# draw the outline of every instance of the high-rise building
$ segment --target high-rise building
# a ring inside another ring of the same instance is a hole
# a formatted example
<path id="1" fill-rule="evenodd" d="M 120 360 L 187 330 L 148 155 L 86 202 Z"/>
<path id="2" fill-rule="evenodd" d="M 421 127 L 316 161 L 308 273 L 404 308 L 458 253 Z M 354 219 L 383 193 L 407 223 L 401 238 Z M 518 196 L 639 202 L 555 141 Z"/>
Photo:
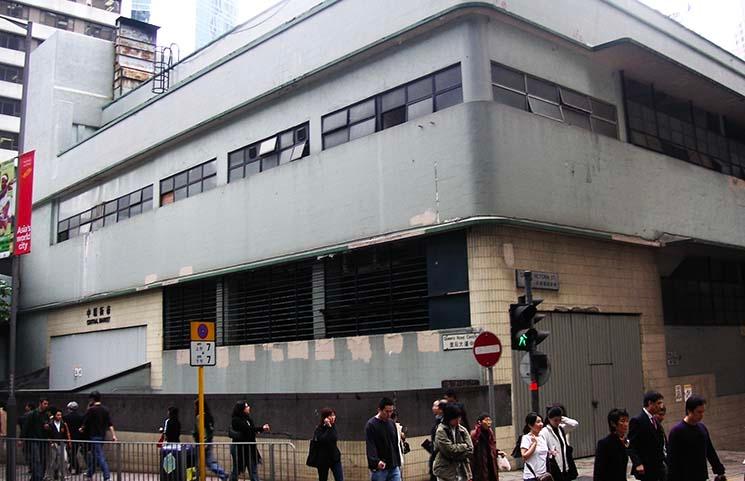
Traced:
<path id="1" fill-rule="evenodd" d="M 115 33 L 115 22 L 120 13 L 120 2 L 115 0 L 82 0 L 72 1 L 36 0 L 32 2 L 21 2 L 0 0 L 0 160 L 14 157 L 17 152 L 20 126 L 23 68 L 24 70 L 25 29 L 16 23 L 25 24 L 29 21 L 33 22 L 33 49 L 59 29 L 113 41 Z"/>
<path id="2" fill-rule="evenodd" d="M 144 22 L 149 23 L 151 14 L 151 0 L 132 0 L 131 11 L 131 18 Z"/>
<path id="3" fill-rule="evenodd" d="M 195 49 L 200 48 L 234 27 L 236 23 L 237 13 L 237 6 L 235 0 L 196 0 L 195 42 Z"/>
<path id="4" fill-rule="evenodd" d="M 745 0 L 741 0 L 737 20 L 737 25 L 735 31 L 735 54 L 741 58 L 745 59 Z"/>

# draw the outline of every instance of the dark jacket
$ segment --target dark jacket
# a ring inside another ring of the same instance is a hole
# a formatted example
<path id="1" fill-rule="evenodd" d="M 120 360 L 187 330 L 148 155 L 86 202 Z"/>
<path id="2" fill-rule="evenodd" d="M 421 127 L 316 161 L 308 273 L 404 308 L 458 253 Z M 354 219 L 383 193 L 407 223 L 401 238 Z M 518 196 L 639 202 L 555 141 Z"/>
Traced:
<path id="1" fill-rule="evenodd" d="M 178 419 L 167 418 L 164 423 L 164 441 L 168 443 L 179 443 L 180 439 L 181 425 Z"/>
<path id="2" fill-rule="evenodd" d="M 595 456 L 593 476 L 593 481 L 626 481 L 626 471 L 628 460 L 627 448 L 622 440 L 616 434 L 612 433 L 606 437 L 598 441 Z"/>
<path id="3" fill-rule="evenodd" d="M 652 423 L 646 413 L 643 410 L 640 414 L 630 419 L 628 439 L 630 443 L 629 450 L 629 454 L 632 460 L 632 474 L 642 480 L 650 480 L 655 481 L 661 479 L 664 472 L 664 439 L 660 437 L 658 430 Z M 640 476 L 636 475 L 635 467 L 641 464 L 644 466 L 645 474 Z"/>
<path id="4" fill-rule="evenodd" d="M 472 475 L 473 481 L 494 481 L 498 479 L 499 468 L 497 462 L 497 448 L 494 434 L 491 429 L 483 429 L 479 424 L 471 433 L 471 437 L 473 444 L 473 452 Z"/>
<path id="5" fill-rule="evenodd" d="M 237 439 L 233 439 L 233 442 L 256 443 L 256 434 L 263 431 L 262 425 L 257 425 L 250 416 L 236 416 L 231 419 L 231 429 L 241 434 Z M 240 453 L 247 464 L 257 464 L 262 460 L 255 443 L 238 447 L 238 452 Z"/>
<path id="6" fill-rule="evenodd" d="M 22 437 L 33 439 L 44 439 L 48 437 L 48 432 L 45 427 L 49 420 L 46 411 L 44 412 L 39 411 L 39 407 L 27 413 L 23 422 L 22 433 Z"/>
<path id="7" fill-rule="evenodd" d="M 314 432 L 314 438 L 317 442 L 318 454 L 318 467 L 320 468 L 329 467 L 340 461 L 341 457 L 340 451 L 337 445 L 338 437 L 337 429 L 335 425 L 328 427 L 324 425 L 319 425 Z"/>
<path id="8" fill-rule="evenodd" d="M 113 424 L 108 409 L 100 403 L 96 403 L 89 407 L 83 418 L 83 433 L 90 438 L 97 437 L 105 438 L 108 431 Z"/>
<path id="9" fill-rule="evenodd" d="M 398 447 L 398 433 L 395 425 L 392 420 L 382 421 L 376 416 L 372 416 L 368 421 L 365 427 L 366 451 L 368 466 L 369 470 L 378 470 L 378 461 L 383 461 L 386 465 L 386 470 L 401 465 L 400 454 Z"/>
<path id="10" fill-rule="evenodd" d="M 671 429 L 669 437 L 669 481 L 705 481 L 708 477 L 707 460 L 709 461 L 715 474 L 725 474 L 725 469 L 719 459 L 711 441 L 708 431 L 702 422 L 694 425 L 681 421 Z"/>
<path id="11" fill-rule="evenodd" d="M 82 425 L 83 416 L 77 411 L 73 411 L 64 416 L 63 419 L 68 427 L 70 431 L 71 437 L 73 440 L 77 440 L 82 439 L 82 434 L 78 431 Z"/>
<path id="12" fill-rule="evenodd" d="M 71 441 L 71 434 L 68 425 L 62 420 L 59 430 L 54 421 L 55 420 L 51 420 L 48 425 L 48 437 L 54 440 Z"/>

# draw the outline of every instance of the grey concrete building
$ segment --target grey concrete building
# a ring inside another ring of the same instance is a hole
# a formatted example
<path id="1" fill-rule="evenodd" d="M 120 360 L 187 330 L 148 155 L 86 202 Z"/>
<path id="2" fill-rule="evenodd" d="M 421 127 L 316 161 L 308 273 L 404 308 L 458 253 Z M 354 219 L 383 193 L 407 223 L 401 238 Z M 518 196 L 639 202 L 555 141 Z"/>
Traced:
<path id="1" fill-rule="evenodd" d="M 196 388 L 196 372 L 189 364 L 189 321 L 210 320 L 217 322 L 217 366 L 207 370 L 207 393 L 225 396 L 252 395 L 266 411 L 292 398 L 292 407 L 273 420 L 312 423 L 312 410 L 326 403 L 345 405 L 349 426 L 361 426 L 374 395 L 395 394 L 416 435 L 427 433 L 429 405 L 445 386 L 460 386 L 473 413 L 485 406 L 486 378 L 464 341 L 483 328 L 496 332 L 506 349 L 496 368 L 499 447 L 510 446 L 528 408 L 527 389 L 519 374 L 520 355 L 510 352 L 508 308 L 520 293 L 515 272 L 526 269 L 547 274 L 539 291 L 551 336 L 540 346 L 552 359 L 552 377 L 541 391 L 542 403 L 562 402 L 582 426 L 572 437 L 579 455 L 591 454 L 612 406 L 639 411 L 644 388 L 663 391 L 674 419 L 680 415 L 686 392 L 701 393 L 709 399 L 708 423 L 718 447 L 745 449 L 745 431 L 730 418 L 745 401 L 745 265 L 742 250 L 745 245 L 745 62 L 633 0 L 531 1 L 389 0 L 293 0 L 279 14 L 250 29 L 240 29 L 179 62 L 170 72 L 168 91 L 155 96 L 148 82 L 112 101 L 113 45 L 59 32 L 32 55 L 27 145 L 38 152 L 31 254 L 23 258 L 19 366 L 26 372 L 48 372 L 48 389 L 70 393 L 96 387 L 119 393 L 149 393 L 189 397 Z M 97 128 L 84 139 L 74 135 L 80 122 Z"/>

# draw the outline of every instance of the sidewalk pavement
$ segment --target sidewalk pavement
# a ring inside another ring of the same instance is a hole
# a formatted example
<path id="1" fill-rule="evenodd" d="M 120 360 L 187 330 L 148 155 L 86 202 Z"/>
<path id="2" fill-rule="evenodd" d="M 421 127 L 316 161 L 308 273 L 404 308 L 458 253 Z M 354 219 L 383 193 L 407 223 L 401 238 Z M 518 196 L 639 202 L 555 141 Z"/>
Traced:
<path id="1" fill-rule="evenodd" d="M 725 466 L 728 481 L 745 481 L 745 464 L 742 463 L 745 459 L 745 452 L 739 451 L 717 451 L 721 461 Z M 594 457 L 588 457 L 576 460 L 579 476 L 578 481 L 591 481 L 593 472 L 594 461 Z M 522 470 L 518 470 L 507 472 L 500 472 L 499 477 L 499 481 L 522 481 Z M 635 480 L 634 476 L 627 476 L 628 481 Z M 715 476 L 710 472 L 710 480 Z"/>

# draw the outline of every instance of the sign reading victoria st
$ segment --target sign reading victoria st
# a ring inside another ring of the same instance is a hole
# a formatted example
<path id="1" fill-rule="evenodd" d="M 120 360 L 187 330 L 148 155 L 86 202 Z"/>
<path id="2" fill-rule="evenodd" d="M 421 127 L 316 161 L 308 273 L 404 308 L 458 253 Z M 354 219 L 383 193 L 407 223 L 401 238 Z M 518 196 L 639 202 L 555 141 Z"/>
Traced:
<path id="1" fill-rule="evenodd" d="M 535 289 L 550 290 L 559 291 L 559 278 L 558 273 L 550 272 L 531 271 L 532 273 L 532 288 Z M 515 270 L 516 282 L 516 287 L 521 288 L 525 288 L 524 270 Z"/>

